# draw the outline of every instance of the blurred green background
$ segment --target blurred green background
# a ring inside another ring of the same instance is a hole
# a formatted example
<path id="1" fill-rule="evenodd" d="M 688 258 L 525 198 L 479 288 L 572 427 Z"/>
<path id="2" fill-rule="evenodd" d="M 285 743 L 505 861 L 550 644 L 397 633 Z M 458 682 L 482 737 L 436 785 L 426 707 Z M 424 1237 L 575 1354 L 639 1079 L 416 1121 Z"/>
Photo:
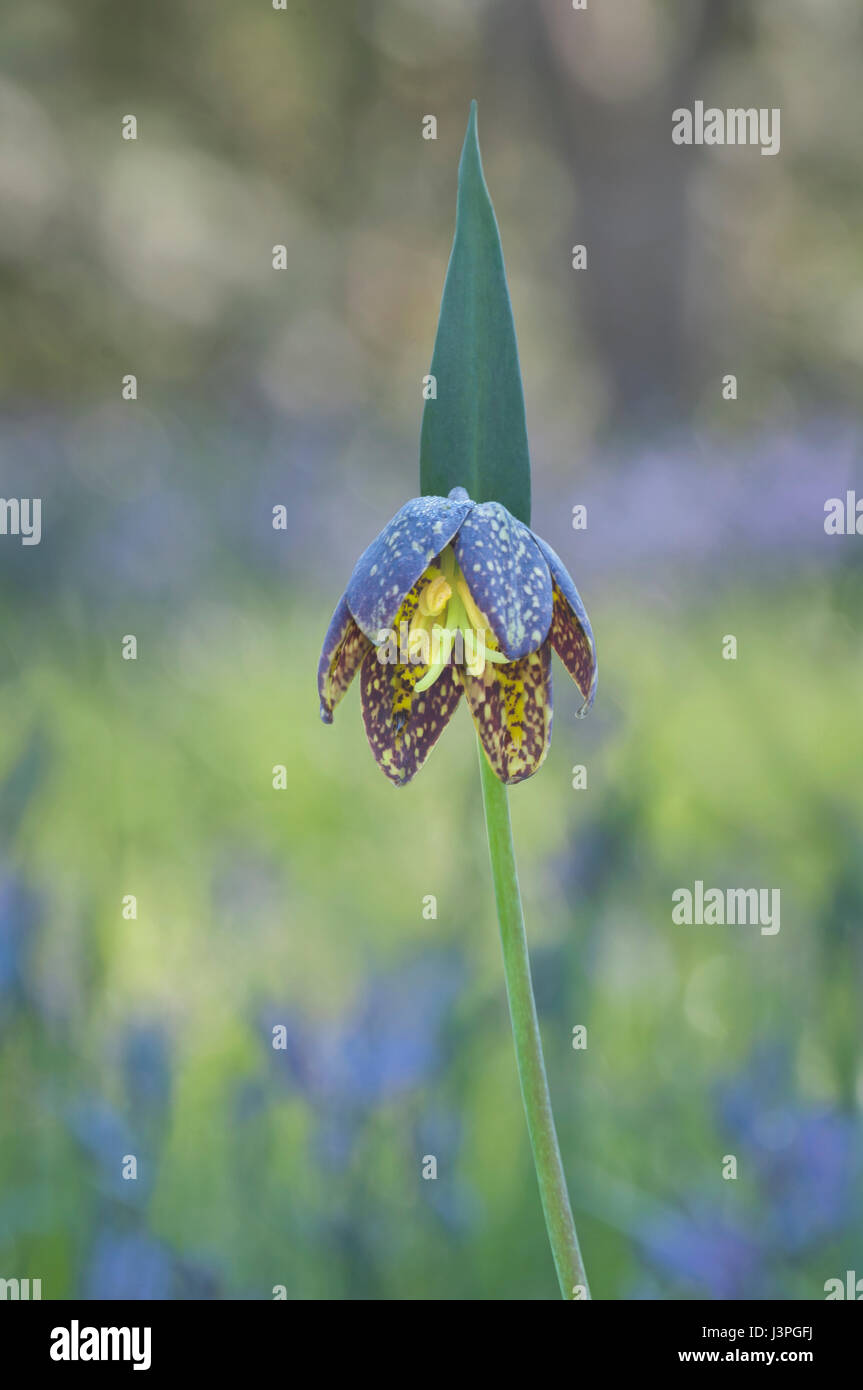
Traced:
<path id="1" fill-rule="evenodd" d="M 1 493 L 43 499 L 42 544 L 0 536 L 0 1278 L 42 1278 L 43 1297 L 192 1298 L 393 1299 L 547 1299 L 556 1291 L 520 1106 L 483 834 L 472 724 L 461 708 L 419 779 L 397 792 L 373 765 L 352 689 L 329 730 L 319 723 L 314 679 L 321 638 L 356 556 L 417 487 L 418 425 L 454 217 L 456 168 L 470 98 L 477 97 L 485 170 L 499 218 L 521 351 L 534 477 L 534 526 L 564 557 L 588 607 L 600 647 L 600 690 L 589 720 L 574 722 L 577 694 L 558 666 L 555 736 L 546 767 L 511 798 L 551 1087 L 587 1266 L 597 1298 L 812 1298 L 861 1263 L 860 1147 L 863 860 L 860 538 L 824 535 L 824 501 L 861 488 L 863 14 L 854 0 L 604 0 L 577 14 L 562 0 L 384 0 L 287 6 L 205 0 L 32 0 L 0 17 Z M 782 151 L 672 146 L 671 110 L 694 103 L 782 108 Z M 694 883 L 781 889 L 782 929 L 672 926 L 671 892 Z M 121 400 L 122 376 L 138 376 L 139 400 Z M 588 506 L 588 530 L 572 531 L 573 505 Z M 738 375 L 739 399 L 721 399 L 726 372 Z M 574 244 L 588 246 L 588 270 L 571 269 Z M 137 635 L 138 661 L 120 658 L 124 635 Z M 421 139 L 423 115 L 437 115 L 438 140 Z M 275 243 L 288 247 L 288 270 L 271 269 Z M 273 765 L 287 765 L 288 790 L 272 789 Z M 588 789 L 572 790 L 573 765 L 588 767 Z M 720 657 L 727 633 L 740 644 L 736 663 Z M 139 120 L 136 143 L 119 134 L 128 113 Z M 588 1049 L 572 1050 L 574 1025 L 587 1025 Z M 721 1178 L 726 1154 L 738 1157 L 737 1181 Z"/>

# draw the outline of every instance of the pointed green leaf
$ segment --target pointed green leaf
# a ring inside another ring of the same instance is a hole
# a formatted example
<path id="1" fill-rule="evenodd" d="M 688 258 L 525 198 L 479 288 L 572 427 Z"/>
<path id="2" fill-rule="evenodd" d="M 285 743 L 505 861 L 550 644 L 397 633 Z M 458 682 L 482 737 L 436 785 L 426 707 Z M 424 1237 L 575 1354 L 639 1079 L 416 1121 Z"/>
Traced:
<path id="1" fill-rule="evenodd" d="M 419 483 L 423 494 L 447 495 L 454 486 L 463 486 L 475 501 L 496 500 L 528 525 L 530 520 L 530 469 L 523 394 L 514 325 L 497 222 L 483 174 L 477 135 L 476 106 L 473 101 L 459 167 L 456 230 L 445 283 L 431 369 L 436 382 L 436 399 L 426 399 L 422 421 Z"/>

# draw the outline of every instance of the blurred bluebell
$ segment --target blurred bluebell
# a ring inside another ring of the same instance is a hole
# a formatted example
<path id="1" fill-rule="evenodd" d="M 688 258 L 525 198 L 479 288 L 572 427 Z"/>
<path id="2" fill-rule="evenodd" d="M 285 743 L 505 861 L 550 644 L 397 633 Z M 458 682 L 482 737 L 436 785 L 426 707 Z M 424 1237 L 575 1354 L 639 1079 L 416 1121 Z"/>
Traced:
<path id="1" fill-rule="evenodd" d="M 37 897 L 17 875 L 0 865 L 0 1021 L 6 1008 L 14 1001 L 22 1001 L 30 997 L 29 954 L 33 945 L 39 918 Z"/>
<path id="2" fill-rule="evenodd" d="M 169 1040 L 163 1028 L 159 1024 L 138 1022 L 128 1026 L 122 1041 L 122 1064 L 127 1102 L 130 1114 L 136 1119 L 140 1116 L 163 1118 L 171 1100 L 171 1049 Z"/>
<path id="3" fill-rule="evenodd" d="M 855 1117 L 821 1103 L 801 1102 L 794 1097 L 791 1050 L 780 1041 L 759 1046 L 741 1071 L 715 1087 L 716 1121 L 729 1152 L 735 1152 L 741 1173 L 754 1176 L 759 1193 L 756 1209 L 742 1208 L 730 1219 L 726 1211 L 737 1184 L 709 1195 L 702 1187 L 684 1195 L 683 1210 L 653 1216 L 637 1227 L 635 1243 L 648 1267 L 695 1294 L 716 1299 L 784 1297 L 791 1260 L 804 1256 L 844 1234 L 861 1178 L 861 1130 Z"/>
<path id="4" fill-rule="evenodd" d="M 92 1300 L 168 1300 L 174 1297 L 174 1266 L 170 1252 L 159 1242 L 147 1235 L 138 1232 L 126 1233 L 105 1229 L 96 1236 L 87 1264 L 82 1297 Z"/>
<path id="5" fill-rule="evenodd" d="M 744 1071 L 715 1088 L 718 1120 L 756 1174 L 762 1188 L 764 1220 L 772 1242 L 790 1252 L 799 1252 L 839 1231 L 847 1218 L 861 1174 L 861 1130 L 856 1117 L 824 1104 L 794 1100 L 789 1050 L 779 1045 L 759 1048 Z"/>
<path id="6" fill-rule="evenodd" d="M 288 1032 L 287 1050 L 272 1050 L 273 1063 L 314 1103 L 334 1101 L 361 1108 L 375 1106 L 418 1085 L 437 1073 L 442 1061 L 443 1026 L 452 1001 L 456 997 L 465 971 L 460 957 L 451 951 L 425 954 L 367 981 L 353 1008 L 340 1020 L 306 1020 L 295 1011 L 280 1016 L 274 1008 L 267 1011 L 273 1023 L 284 1023 Z"/>
<path id="7" fill-rule="evenodd" d="M 128 1300 L 141 1301 L 208 1300 L 219 1297 L 219 1283 L 213 1272 L 202 1264 L 178 1255 L 161 1242 L 141 1230 L 116 1230 L 106 1225 L 97 1234 L 88 1258 L 80 1297 L 90 1300 Z"/>
<path id="8" fill-rule="evenodd" d="M 859 1126 L 853 1117 L 823 1108 L 814 1107 L 802 1113 L 787 1108 L 773 1116 L 772 1145 L 754 1156 L 763 1186 L 769 1225 L 778 1248 L 793 1252 L 800 1252 L 841 1232 L 856 1204 L 861 1175 Z"/>
<path id="9" fill-rule="evenodd" d="M 747 1228 L 745 1222 L 730 1223 L 718 1213 L 717 1204 L 703 1200 L 690 1209 L 651 1217 L 639 1229 L 636 1242 L 645 1260 L 673 1283 L 700 1297 L 721 1300 L 766 1297 L 770 1287 L 764 1268 L 765 1246 Z"/>
<path id="10" fill-rule="evenodd" d="M 99 1191 L 131 1207 L 139 1207 L 145 1203 L 151 1189 L 154 1176 L 153 1169 L 125 1118 L 111 1105 L 99 1097 L 84 1095 L 70 1102 L 64 1109 L 70 1131 L 92 1163 L 95 1183 Z M 132 1154 L 137 1160 L 137 1178 L 123 1179 L 123 1158 Z"/>
<path id="11" fill-rule="evenodd" d="M 13 1004 L 34 1000 L 35 994 L 29 974 L 30 956 L 39 922 L 39 899 L 17 869 L 8 860 L 6 847 L 13 844 L 23 816 L 43 776 L 47 763 L 47 744 L 43 731 L 37 729 L 29 737 L 5 777 L 0 798 L 0 1021 Z"/>
<path id="12" fill-rule="evenodd" d="M 316 1146 L 320 1160 L 338 1168 L 349 1160 L 359 1126 L 369 1110 L 414 1090 L 439 1074 L 444 1064 L 444 1035 L 451 1004 L 459 994 L 464 977 L 463 959 L 452 951 L 426 953 L 371 979 L 360 992 L 353 1007 L 339 1020 L 310 1020 L 294 1011 L 266 1010 L 264 1025 L 270 1037 L 275 1023 L 286 1027 L 287 1049 L 270 1049 L 273 1065 L 282 1079 L 305 1095 L 318 1117 Z"/>

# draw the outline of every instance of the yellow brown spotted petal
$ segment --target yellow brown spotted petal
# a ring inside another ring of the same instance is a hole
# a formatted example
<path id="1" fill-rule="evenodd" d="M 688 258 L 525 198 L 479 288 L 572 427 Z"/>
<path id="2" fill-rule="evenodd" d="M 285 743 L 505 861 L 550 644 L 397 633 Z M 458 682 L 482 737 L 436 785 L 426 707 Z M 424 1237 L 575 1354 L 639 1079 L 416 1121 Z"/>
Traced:
<path id="1" fill-rule="evenodd" d="M 332 723 L 334 709 L 344 695 L 372 644 L 361 631 L 351 614 L 344 596 L 336 609 L 325 637 L 318 670 L 318 685 L 321 717 L 325 723 Z"/>
<path id="2" fill-rule="evenodd" d="M 422 766 L 458 704 L 462 689 L 454 666 L 447 666 L 433 685 L 419 694 L 414 687 L 429 668 L 422 664 L 381 663 L 375 649 L 368 652 L 363 662 L 360 680 L 363 717 L 368 740 L 376 760 L 387 777 L 398 786 L 406 785 Z"/>
<path id="3" fill-rule="evenodd" d="M 591 627 L 583 602 L 566 568 L 553 548 L 537 536 L 536 541 L 548 564 L 552 580 L 553 596 L 553 614 L 549 637 L 554 647 L 579 689 L 585 703 L 580 713 L 585 713 L 593 701 L 596 689 L 598 673 L 596 646 Z"/>
<path id="4" fill-rule="evenodd" d="M 507 783 L 517 783 L 532 775 L 544 761 L 550 743 L 553 707 L 550 650 L 547 641 L 541 649 L 506 664 L 487 663 L 482 677 L 473 677 L 464 669 L 460 674 L 478 733 L 491 766 L 498 778 Z"/>
<path id="5" fill-rule="evenodd" d="M 549 638 L 552 645 L 577 686 L 587 708 L 592 701 L 596 686 L 597 668 L 595 650 L 588 625 L 587 631 L 555 582 L 553 589 L 553 615 Z"/>
<path id="6" fill-rule="evenodd" d="M 392 629 L 396 637 L 400 636 L 401 623 L 406 623 L 409 629 L 419 607 L 419 600 L 427 583 L 427 574 L 438 574 L 433 568 L 427 571 L 405 595 L 392 624 Z"/>

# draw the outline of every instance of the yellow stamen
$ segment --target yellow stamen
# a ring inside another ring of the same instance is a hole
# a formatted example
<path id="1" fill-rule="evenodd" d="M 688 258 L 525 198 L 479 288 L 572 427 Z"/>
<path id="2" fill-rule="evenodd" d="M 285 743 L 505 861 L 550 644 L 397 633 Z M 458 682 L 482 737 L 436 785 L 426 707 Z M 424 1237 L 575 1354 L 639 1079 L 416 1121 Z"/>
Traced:
<path id="1" fill-rule="evenodd" d="M 509 659 L 499 649 L 499 645 L 486 616 L 478 607 L 458 566 L 451 548 L 447 547 L 434 565 L 425 572 L 408 632 L 408 658 L 412 664 L 427 664 L 427 670 L 413 687 L 413 694 L 421 694 L 432 686 L 452 659 L 455 637 L 460 633 L 464 642 L 462 660 L 471 677 L 482 678 L 486 662 L 508 665 Z"/>
<path id="2" fill-rule="evenodd" d="M 408 633 L 408 652 L 409 660 L 413 663 L 419 664 L 426 658 L 429 647 L 428 634 L 425 629 L 415 626 Z"/>
<path id="3" fill-rule="evenodd" d="M 449 662 L 452 650 L 453 640 L 453 634 L 447 629 L 435 624 L 432 633 L 433 642 L 432 657 L 437 656 L 437 660 L 433 660 L 427 672 L 413 687 L 416 694 L 424 693 L 438 678 Z"/>
<path id="4" fill-rule="evenodd" d="M 478 631 L 489 629 L 489 623 L 487 618 L 478 608 L 471 594 L 465 578 L 461 577 L 457 582 L 457 588 L 464 604 L 467 615 L 473 627 Z"/>
<path id="5" fill-rule="evenodd" d="M 446 578 L 442 575 L 439 575 L 428 583 L 422 591 L 419 598 L 419 610 L 425 617 L 432 617 L 440 615 L 446 606 L 452 594 L 452 590 Z"/>
<path id="6" fill-rule="evenodd" d="M 431 618 L 421 613 L 418 608 L 415 613 L 408 632 L 408 652 L 410 661 L 419 663 L 428 652 L 430 633 L 432 622 Z"/>

